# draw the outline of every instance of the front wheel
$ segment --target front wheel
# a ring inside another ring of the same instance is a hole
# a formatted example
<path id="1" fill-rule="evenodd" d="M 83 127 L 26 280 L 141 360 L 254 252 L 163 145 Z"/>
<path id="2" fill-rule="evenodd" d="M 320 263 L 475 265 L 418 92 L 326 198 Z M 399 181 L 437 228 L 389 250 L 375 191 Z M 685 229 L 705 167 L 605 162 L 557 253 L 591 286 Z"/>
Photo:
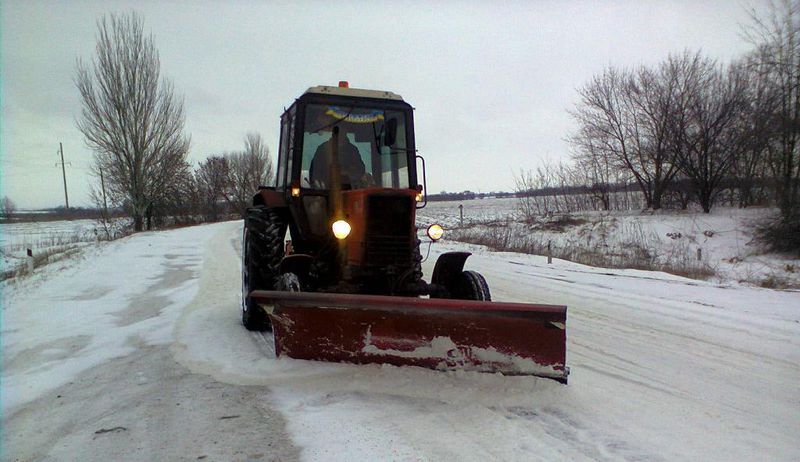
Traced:
<path id="1" fill-rule="evenodd" d="M 457 279 L 455 287 L 452 288 L 454 298 L 464 300 L 491 301 L 491 297 L 488 285 L 484 277 L 479 272 L 467 270 L 469 271 L 463 271 Z"/>
<path id="2" fill-rule="evenodd" d="M 276 290 L 281 291 L 296 292 L 300 292 L 301 286 L 298 276 L 294 273 L 288 272 L 280 275 L 278 278 L 276 285 Z"/>

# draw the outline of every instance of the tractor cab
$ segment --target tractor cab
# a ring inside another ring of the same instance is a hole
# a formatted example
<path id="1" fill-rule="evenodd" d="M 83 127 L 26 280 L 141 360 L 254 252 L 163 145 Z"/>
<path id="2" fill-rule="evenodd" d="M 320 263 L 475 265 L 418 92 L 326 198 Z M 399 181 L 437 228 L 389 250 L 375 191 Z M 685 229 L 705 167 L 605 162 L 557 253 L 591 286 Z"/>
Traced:
<path id="1" fill-rule="evenodd" d="M 334 133 L 338 131 L 338 151 L 341 170 L 341 190 L 369 188 L 417 189 L 416 154 L 414 143 L 413 110 L 399 95 L 389 92 L 348 88 L 343 81 L 340 87 L 319 86 L 310 88 L 285 111 L 281 120 L 281 131 L 276 189 L 290 192 L 313 194 L 329 192 L 332 186 L 329 176 Z"/>
<path id="2" fill-rule="evenodd" d="M 306 281 L 329 289 L 332 282 L 356 285 L 345 290 L 367 293 L 420 293 L 419 254 L 415 221 L 416 209 L 425 205 L 423 184 L 418 181 L 417 157 L 414 143 L 413 108 L 395 93 L 351 88 L 343 81 L 339 87 L 319 86 L 310 88 L 282 114 L 275 194 L 286 204 L 293 249 L 296 253 L 313 256 L 313 261 L 326 263 L 324 272 L 297 268 L 299 273 L 310 274 Z M 334 222 L 347 231 L 345 239 L 332 232 Z"/>

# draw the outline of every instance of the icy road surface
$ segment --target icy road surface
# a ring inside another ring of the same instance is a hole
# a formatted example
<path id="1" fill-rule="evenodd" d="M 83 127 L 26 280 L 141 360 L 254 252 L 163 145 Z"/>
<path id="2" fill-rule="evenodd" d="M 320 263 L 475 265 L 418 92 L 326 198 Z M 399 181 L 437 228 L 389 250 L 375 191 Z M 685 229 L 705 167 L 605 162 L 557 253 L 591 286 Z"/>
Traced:
<path id="1" fill-rule="evenodd" d="M 467 266 L 485 274 L 496 300 L 568 304 L 568 363 L 572 371 L 568 387 L 543 379 L 470 373 L 444 373 L 414 368 L 327 364 L 275 358 L 270 337 L 249 333 L 241 327 L 239 265 L 240 221 L 157 233 L 143 233 L 90 250 L 82 260 L 57 264 L 18 284 L 2 286 L 2 460 L 454 460 L 799 460 L 800 452 L 800 293 L 718 286 L 658 273 L 596 269 L 560 261 L 548 266 L 542 257 L 474 250 Z M 454 244 L 436 244 L 425 268 L 429 275 L 437 252 L 468 247 Z"/>

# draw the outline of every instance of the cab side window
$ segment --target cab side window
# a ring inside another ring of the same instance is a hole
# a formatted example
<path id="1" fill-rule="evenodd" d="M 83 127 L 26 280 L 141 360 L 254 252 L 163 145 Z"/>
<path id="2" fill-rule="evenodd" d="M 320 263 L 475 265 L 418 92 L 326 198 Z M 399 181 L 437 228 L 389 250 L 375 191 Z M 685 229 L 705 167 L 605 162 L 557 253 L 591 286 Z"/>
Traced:
<path id="1" fill-rule="evenodd" d="M 284 113 L 281 119 L 281 129 L 276 178 L 276 183 L 275 185 L 277 189 L 284 189 L 285 186 L 286 164 L 287 159 L 288 137 L 287 123 L 288 117 L 287 113 Z"/>
<path id="2" fill-rule="evenodd" d="M 287 188 L 295 177 L 294 174 L 293 163 L 295 144 L 295 110 L 293 106 L 288 112 L 288 116 L 286 122 L 287 141 L 286 156 L 287 159 L 286 164 L 287 175 L 286 182 Z"/>

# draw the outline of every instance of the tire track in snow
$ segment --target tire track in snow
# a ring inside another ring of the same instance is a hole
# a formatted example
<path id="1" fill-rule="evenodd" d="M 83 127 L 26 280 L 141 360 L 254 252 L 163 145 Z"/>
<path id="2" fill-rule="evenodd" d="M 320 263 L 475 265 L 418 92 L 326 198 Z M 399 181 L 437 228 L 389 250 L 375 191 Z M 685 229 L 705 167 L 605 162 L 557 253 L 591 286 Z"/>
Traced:
<path id="1" fill-rule="evenodd" d="M 598 289 L 580 284 L 580 297 L 575 297 L 576 287 L 539 284 L 539 274 L 528 274 L 531 287 L 538 287 L 545 291 L 558 293 L 561 299 L 577 300 L 575 304 L 570 304 L 569 319 L 591 319 L 593 322 L 591 330 L 595 330 L 595 324 L 599 321 L 605 321 L 607 325 L 628 335 L 651 335 L 655 337 L 671 336 L 717 348 L 723 351 L 716 359 L 723 361 L 730 356 L 729 350 L 752 358 L 753 364 L 779 364 L 784 367 L 800 371 L 800 367 L 794 362 L 732 345 L 703 338 L 711 329 L 723 329 L 727 332 L 725 336 L 747 336 L 761 344 L 768 341 L 781 345 L 780 350 L 789 351 L 800 347 L 790 334 L 766 327 L 750 324 L 751 330 L 739 326 L 743 320 L 731 318 L 731 322 L 719 323 L 714 314 L 700 313 L 704 317 L 702 320 L 679 314 L 686 311 L 687 302 L 675 300 L 653 303 L 652 297 L 628 293 L 610 287 Z M 633 321 L 637 315 L 645 314 L 665 319 L 675 326 L 681 325 L 685 332 L 700 330 L 694 336 L 677 330 L 654 327 L 660 323 L 654 322 L 646 324 Z M 630 316 L 615 315 L 602 313 L 612 313 L 606 308 L 612 308 L 615 312 L 628 309 Z M 511 280 L 508 275 L 496 271 L 488 273 L 503 279 Z M 504 293 L 519 301 L 526 301 L 519 296 L 523 293 L 519 291 L 512 294 Z M 706 348 L 693 348 L 697 351 L 702 351 Z"/>
<path id="2" fill-rule="evenodd" d="M 692 300 L 676 300 L 672 298 L 650 294 L 646 295 L 625 291 L 626 302 L 618 302 L 619 298 L 607 298 L 607 294 L 620 290 L 613 287 L 595 282 L 578 282 L 561 277 L 555 277 L 548 273 L 542 272 L 531 272 L 517 271 L 513 277 L 517 279 L 519 275 L 538 280 L 544 279 L 554 281 L 561 284 L 576 284 L 580 287 L 582 292 L 604 299 L 609 302 L 610 307 L 612 303 L 633 308 L 644 306 L 650 306 L 649 313 L 675 319 L 684 322 L 698 322 L 699 320 L 686 315 L 680 316 L 679 313 L 686 313 L 701 318 L 704 323 L 712 323 L 717 326 L 748 335 L 765 335 L 774 336 L 780 333 L 787 341 L 796 338 L 797 330 L 784 328 L 780 323 L 772 322 L 768 324 L 750 323 L 747 328 L 740 327 L 742 320 L 741 315 L 731 315 L 722 310 L 708 310 L 710 304 Z M 702 288 L 699 284 L 685 283 L 666 280 L 670 283 L 693 287 Z M 580 271 L 574 271 L 580 273 L 589 274 L 593 277 L 600 277 L 604 275 Z M 719 287 L 706 287 L 711 290 L 729 290 Z M 559 269 L 559 271 L 573 272 L 568 269 Z M 567 293 L 575 290 L 573 286 L 572 290 L 566 289 Z M 652 304 L 653 300 L 658 300 L 658 304 Z M 649 280 L 657 281 L 654 277 Z"/>
<path id="3" fill-rule="evenodd" d="M 512 419 L 517 418 L 529 421 L 538 425 L 543 429 L 544 433 L 559 443 L 568 443 L 581 454 L 591 460 L 607 461 L 614 460 L 639 461 L 659 461 L 664 459 L 651 453 L 643 452 L 634 445 L 622 439 L 605 434 L 595 429 L 561 409 L 549 406 L 539 409 L 535 409 L 523 407 L 512 407 L 507 409 L 510 414 L 507 418 Z"/>
<path id="4" fill-rule="evenodd" d="M 744 288 L 724 289 L 700 283 L 687 284 L 680 281 L 665 281 L 673 288 L 665 293 L 657 278 L 645 278 L 647 282 L 635 282 L 637 277 L 629 278 L 633 287 L 621 282 L 622 278 L 565 268 L 541 268 L 525 264 L 525 269 L 500 265 L 494 259 L 478 254 L 470 260 L 471 266 L 483 272 L 489 282 L 495 300 L 564 304 L 569 306 L 567 329 L 568 341 L 567 364 L 574 369 L 570 387 L 585 386 L 603 376 L 609 384 L 627 383 L 631 387 L 650 390 L 673 402 L 675 409 L 705 409 L 699 416 L 713 415 L 732 428 L 749 430 L 754 441 L 786 441 L 793 428 L 800 430 L 797 417 L 796 384 L 800 378 L 800 367 L 796 360 L 800 337 L 786 312 L 777 315 L 765 304 L 772 300 L 785 306 L 792 294 Z M 763 313 L 756 317 L 741 306 L 752 298 Z M 717 294 L 721 297 L 712 310 L 704 300 Z M 569 276 L 573 272 L 589 275 L 584 282 L 579 275 Z M 663 291 L 644 295 L 650 287 Z M 775 429 L 775 421 L 788 423 Z"/>

